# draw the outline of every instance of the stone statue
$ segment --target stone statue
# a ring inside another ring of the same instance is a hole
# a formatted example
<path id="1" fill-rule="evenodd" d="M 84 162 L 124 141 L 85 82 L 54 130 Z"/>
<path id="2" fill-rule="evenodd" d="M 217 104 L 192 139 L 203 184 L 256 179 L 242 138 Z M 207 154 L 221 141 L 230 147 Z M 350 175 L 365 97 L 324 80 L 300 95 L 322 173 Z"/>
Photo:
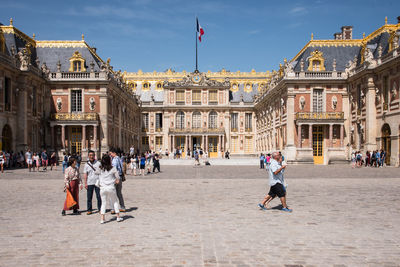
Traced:
<path id="1" fill-rule="evenodd" d="M 336 71 L 336 59 L 334 59 L 332 64 L 332 68 L 335 73 Z"/>
<path id="2" fill-rule="evenodd" d="M 371 67 L 372 68 L 376 66 L 376 61 L 375 61 L 372 53 L 370 49 L 368 48 L 366 48 L 364 54 L 364 63 L 367 67 Z"/>
<path id="3" fill-rule="evenodd" d="M 287 62 L 286 61 L 284 70 L 285 76 L 292 76 L 293 73 L 294 75 L 293 67 L 291 63 L 289 62 Z"/>
<path id="4" fill-rule="evenodd" d="M 50 71 L 47 66 L 46 63 L 47 62 L 43 62 L 42 66 L 41 67 L 42 72 L 45 77 L 49 77 Z"/>
<path id="5" fill-rule="evenodd" d="M 305 60 L 301 59 L 300 64 L 300 71 L 303 72 L 304 72 L 304 61 Z"/>
<path id="6" fill-rule="evenodd" d="M 18 58 L 20 62 L 20 70 L 24 71 L 28 70 L 28 66 L 30 65 L 30 54 L 29 54 L 27 49 L 25 47 L 18 52 Z"/>
<path id="7" fill-rule="evenodd" d="M 92 96 L 89 101 L 89 107 L 91 111 L 95 110 L 95 104 L 96 106 L 95 100 Z"/>
<path id="8" fill-rule="evenodd" d="M 300 102 L 300 109 L 303 110 L 304 110 L 304 109 L 306 102 L 305 98 L 306 97 L 302 96 L 300 98 L 299 104 Z"/>
<path id="9" fill-rule="evenodd" d="M 62 109 L 62 102 L 61 98 L 57 98 L 56 103 L 58 112 L 59 111 Z"/>

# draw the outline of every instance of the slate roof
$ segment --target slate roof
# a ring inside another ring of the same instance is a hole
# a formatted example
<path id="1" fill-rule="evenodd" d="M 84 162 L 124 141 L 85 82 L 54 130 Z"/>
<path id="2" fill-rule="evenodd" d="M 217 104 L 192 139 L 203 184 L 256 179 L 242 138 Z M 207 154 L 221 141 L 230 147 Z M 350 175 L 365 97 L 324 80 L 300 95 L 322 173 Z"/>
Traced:
<path id="1" fill-rule="evenodd" d="M 324 61 L 326 71 L 333 71 L 333 62 L 336 58 L 336 71 L 345 71 L 346 66 L 350 60 L 353 60 L 355 56 L 360 54 L 361 49 L 361 45 L 359 46 L 337 46 L 339 47 L 331 46 L 310 46 L 301 54 L 300 54 L 292 64 L 294 65 L 294 71 L 300 71 L 301 68 L 300 65 L 302 58 L 304 62 L 304 70 L 306 71 L 308 67 L 308 60 L 310 56 L 311 52 L 317 50 L 322 52 L 325 62 Z"/>
<path id="2" fill-rule="evenodd" d="M 258 84 L 253 84 L 253 87 L 251 92 L 245 92 L 244 88 L 245 86 L 245 84 L 244 83 L 240 83 L 239 85 L 238 83 L 238 90 L 235 92 L 230 91 L 230 102 L 237 103 L 241 102 L 241 97 L 243 94 L 243 102 L 246 103 L 250 103 L 254 102 L 253 100 L 253 96 L 257 94 L 258 90 Z"/>
<path id="3" fill-rule="evenodd" d="M 95 63 L 94 69 L 96 72 L 100 70 L 101 62 L 87 47 L 83 42 L 81 47 L 37 47 L 37 55 L 41 63 L 46 62 L 47 67 L 49 68 L 51 72 L 57 72 L 57 64 L 59 60 L 61 64 L 61 72 L 68 72 L 70 65 L 69 59 L 70 59 L 75 51 L 79 52 L 85 60 L 85 67 L 87 72 L 91 71 L 90 70 L 90 64 L 91 62 Z"/>
<path id="4" fill-rule="evenodd" d="M 150 102 L 151 100 L 151 95 L 155 96 L 154 97 L 154 101 L 156 102 L 160 102 L 164 101 L 164 91 L 162 90 L 156 90 L 156 83 L 150 83 L 150 87 L 149 90 L 142 90 L 142 84 L 139 84 L 137 85 L 136 94 L 141 97 L 140 98 L 142 102 Z"/>

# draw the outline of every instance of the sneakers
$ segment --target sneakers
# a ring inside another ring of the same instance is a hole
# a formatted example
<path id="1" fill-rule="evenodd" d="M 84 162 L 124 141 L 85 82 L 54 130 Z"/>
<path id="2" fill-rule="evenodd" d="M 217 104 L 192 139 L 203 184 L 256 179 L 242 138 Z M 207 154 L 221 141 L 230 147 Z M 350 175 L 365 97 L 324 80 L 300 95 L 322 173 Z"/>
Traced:
<path id="1" fill-rule="evenodd" d="M 65 210 L 62 210 L 62 214 L 61 212 L 62 216 L 66 216 L 66 214 Z"/>
<path id="2" fill-rule="evenodd" d="M 290 209 L 286 207 L 287 208 L 282 208 L 282 211 L 288 212 L 292 212 L 292 209 Z"/>
<path id="3" fill-rule="evenodd" d="M 118 219 L 117 217 L 117 222 L 120 222 L 124 220 L 122 219 L 124 218 L 120 217 Z"/>
<path id="4" fill-rule="evenodd" d="M 122 212 L 126 212 L 126 210 L 125 209 L 121 209 L 118 211 Z"/>
<path id="5" fill-rule="evenodd" d="M 91 215 L 92 213 L 92 211 L 88 211 L 87 214 L 87 215 Z"/>
<path id="6" fill-rule="evenodd" d="M 100 224 L 104 224 L 105 222 L 106 221 L 102 220 L 101 219 Z"/>
<path id="7" fill-rule="evenodd" d="M 111 214 L 115 214 L 115 211 L 113 210 L 112 209 Z"/>
<path id="8" fill-rule="evenodd" d="M 261 204 L 258 204 L 258 207 L 263 210 L 267 210 L 266 207 Z"/>

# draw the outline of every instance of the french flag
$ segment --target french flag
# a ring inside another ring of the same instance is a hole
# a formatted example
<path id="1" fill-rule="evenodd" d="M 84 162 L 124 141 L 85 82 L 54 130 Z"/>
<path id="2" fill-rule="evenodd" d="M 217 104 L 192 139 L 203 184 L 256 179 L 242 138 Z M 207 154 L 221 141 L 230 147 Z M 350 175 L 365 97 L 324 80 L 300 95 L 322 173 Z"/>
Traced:
<path id="1" fill-rule="evenodd" d="M 197 26 L 198 38 L 201 43 L 201 38 L 203 34 L 204 36 L 204 31 L 202 27 L 200 25 L 197 16 L 196 18 Z"/>

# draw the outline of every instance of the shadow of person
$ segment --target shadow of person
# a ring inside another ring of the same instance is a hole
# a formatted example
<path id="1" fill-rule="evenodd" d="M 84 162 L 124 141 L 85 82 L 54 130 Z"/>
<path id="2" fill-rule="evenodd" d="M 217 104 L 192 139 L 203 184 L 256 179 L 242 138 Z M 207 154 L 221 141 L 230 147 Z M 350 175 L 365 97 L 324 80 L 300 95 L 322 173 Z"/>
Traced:
<path id="1" fill-rule="evenodd" d="M 276 210 L 281 210 L 283 208 L 282 204 L 279 204 L 279 205 L 272 207 L 269 209 Z"/>
<path id="2" fill-rule="evenodd" d="M 130 212 L 138 209 L 138 207 L 131 207 L 127 209 L 126 208 L 125 212 Z"/>

